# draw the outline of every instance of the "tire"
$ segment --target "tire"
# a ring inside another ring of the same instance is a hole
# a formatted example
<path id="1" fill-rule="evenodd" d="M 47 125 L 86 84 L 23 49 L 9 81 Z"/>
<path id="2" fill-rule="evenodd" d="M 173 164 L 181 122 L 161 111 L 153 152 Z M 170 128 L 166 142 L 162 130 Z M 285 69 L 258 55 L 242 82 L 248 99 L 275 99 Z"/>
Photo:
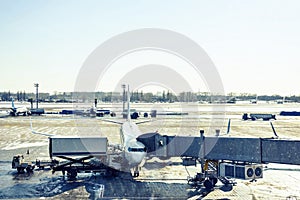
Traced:
<path id="1" fill-rule="evenodd" d="M 139 177 L 139 172 L 134 172 L 133 178 L 134 177 Z"/>
<path id="2" fill-rule="evenodd" d="M 33 172 L 34 166 L 30 166 L 26 167 L 26 172 L 29 173 Z"/>
<path id="3" fill-rule="evenodd" d="M 23 173 L 24 172 L 24 168 L 22 167 L 17 167 L 18 174 L 19 173 Z"/>
<path id="4" fill-rule="evenodd" d="M 213 183 L 208 179 L 206 179 L 203 184 L 207 191 L 211 191 L 213 188 Z"/>
<path id="5" fill-rule="evenodd" d="M 211 182 L 213 186 L 214 187 L 218 181 L 218 179 L 214 177 L 208 179 L 211 181 Z"/>
<path id="6" fill-rule="evenodd" d="M 75 169 L 71 169 L 67 172 L 67 176 L 71 179 L 75 179 L 77 175 L 77 170 Z"/>

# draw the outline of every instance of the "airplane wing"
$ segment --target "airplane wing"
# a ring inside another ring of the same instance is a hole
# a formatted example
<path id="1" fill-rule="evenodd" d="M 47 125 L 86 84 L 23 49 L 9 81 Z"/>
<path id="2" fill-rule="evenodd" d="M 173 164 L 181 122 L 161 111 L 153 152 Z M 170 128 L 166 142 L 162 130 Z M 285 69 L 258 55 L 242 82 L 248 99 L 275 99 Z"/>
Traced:
<path id="1" fill-rule="evenodd" d="M 121 125 L 125 122 L 123 122 L 117 121 L 105 119 L 101 119 L 101 120 L 106 122 L 115 123 Z"/>
<path id="2" fill-rule="evenodd" d="M 30 119 L 30 125 L 31 131 L 34 135 L 35 134 L 51 137 L 52 136 L 56 136 L 53 134 L 43 133 L 34 131 L 33 128 L 31 118 Z"/>
<path id="3" fill-rule="evenodd" d="M 134 124 L 139 124 L 151 122 L 154 120 L 146 120 L 144 121 L 137 122 Z"/>

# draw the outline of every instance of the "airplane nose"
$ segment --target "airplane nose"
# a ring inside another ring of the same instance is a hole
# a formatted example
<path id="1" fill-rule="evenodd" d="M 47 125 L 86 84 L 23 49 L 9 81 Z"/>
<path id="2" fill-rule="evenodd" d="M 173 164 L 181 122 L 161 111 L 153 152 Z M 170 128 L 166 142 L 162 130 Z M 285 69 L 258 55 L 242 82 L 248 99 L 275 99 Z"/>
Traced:
<path id="1" fill-rule="evenodd" d="M 134 153 L 133 158 L 132 156 L 132 161 L 134 161 L 130 164 L 135 165 L 139 165 L 144 159 L 146 155 L 146 153 L 144 152 L 137 152 L 139 153 Z"/>
<path id="2" fill-rule="evenodd" d="M 140 164 L 142 162 L 146 155 L 145 153 L 137 153 L 137 154 L 134 159 L 137 164 Z"/>

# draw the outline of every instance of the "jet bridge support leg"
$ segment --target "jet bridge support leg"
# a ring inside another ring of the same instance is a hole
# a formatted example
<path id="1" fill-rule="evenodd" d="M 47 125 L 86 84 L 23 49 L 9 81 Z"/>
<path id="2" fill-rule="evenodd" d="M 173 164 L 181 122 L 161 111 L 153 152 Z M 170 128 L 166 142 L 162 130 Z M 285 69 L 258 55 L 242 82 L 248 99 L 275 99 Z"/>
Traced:
<path id="1" fill-rule="evenodd" d="M 191 178 L 188 179 L 188 183 L 198 187 L 202 185 L 207 189 L 205 190 L 209 191 L 213 190 L 219 179 L 223 184 L 227 185 L 230 184 L 234 185 L 235 183 L 231 180 L 225 177 L 223 177 L 219 176 L 219 160 L 215 159 L 208 159 L 204 156 L 206 155 L 205 148 L 206 150 L 205 143 L 204 130 L 200 130 L 200 135 L 199 146 L 201 147 L 199 153 L 198 158 L 196 158 L 196 162 L 198 160 L 200 165 L 201 171 L 201 173 L 197 173 L 195 177 Z"/>
<path id="2" fill-rule="evenodd" d="M 188 180 L 188 184 L 191 185 L 195 187 L 199 187 L 204 186 L 207 191 L 209 191 L 213 190 L 218 181 L 220 181 L 225 185 L 234 185 L 237 183 L 232 180 L 224 176 L 220 176 L 219 171 L 219 164 L 223 162 L 216 160 L 212 160 L 204 159 L 204 163 L 203 166 L 200 159 L 198 159 L 199 163 L 201 166 L 202 172 L 198 173 L 193 177 L 189 177 Z"/>
<path id="3" fill-rule="evenodd" d="M 207 191 L 211 191 L 215 186 L 218 181 L 218 160 L 211 160 L 205 159 L 205 151 L 204 134 L 204 130 L 200 130 L 200 137 L 199 144 L 201 147 L 199 153 L 198 158 L 194 159 L 199 161 L 201 172 L 196 174 L 196 176 L 188 179 L 188 183 L 192 185 L 197 186 L 203 185 L 206 189 Z M 191 158 L 186 158 L 189 159 Z"/>
<path id="4" fill-rule="evenodd" d="M 188 179 L 188 184 L 198 187 L 202 185 L 205 187 L 207 191 L 211 191 L 215 186 L 218 181 L 219 177 L 218 176 L 218 161 L 214 160 L 210 160 L 201 159 L 197 160 L 199 161 L 201 168 L 201 172 L 196 174 L 196 176 Z"/>

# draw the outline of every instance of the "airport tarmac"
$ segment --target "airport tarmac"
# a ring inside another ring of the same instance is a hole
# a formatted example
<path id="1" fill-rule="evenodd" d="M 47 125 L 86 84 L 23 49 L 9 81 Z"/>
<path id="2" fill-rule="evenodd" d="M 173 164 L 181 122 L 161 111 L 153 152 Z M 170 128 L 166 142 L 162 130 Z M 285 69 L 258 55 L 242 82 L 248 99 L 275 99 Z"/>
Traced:
<path id="1" fill-rule="evenodd" d="M 119 144 L 119 125 L 101 121 L 101 118 L 90 118 L 77 116 L 46 115 L 42 116 L 25 116 L 0 118 L 0 199 L 22 199 L 26 198 L 33 199 L 96 199 L 100 185 L 104 185 L 104 198 L 147 199 L 171 199 L 272 199 L 300 199 L 300 166 L 276 164 L 265 165 L 264 172 L 264 178 L 253 182 L 246 180 L 237 180 L 237 185 L 230 188 L 218 183 L 214 191 L 208 193 L 202 188 L 193 188 L 187 184 L 187 176 L 194 176 L 201 168 L 190 166 L 186 168 L 178 164 L 180 159 L 165 160 L 153 159 L 147 162 L 140 173 L 140 177 L 133 179 L 127 176 L 108 178 L 90 174 L 80 174 L 76 181 L 69 181 L 63 178 L 60 172 L 53 173 L 49 170 L 35 170 L 33 174 L 17 174 L 16 170 L 11 169 L 11 160 L 13 155 L 21 153 L 25 155 L 28 148 L 30 153 L 27 157 L 32 160 L 38 159 L 49 159 L 48 150 L 48 137 L 32 134 L 30 130 L 30 122 L 31 120 L 35 131 L 59 135 L 98 135 L 107 137 L 111 144 Z M 245 121 L 241 119 L 243 113 L 267 113 L 276 114 L 277 121 L 272 121 L 278 135 L 282 138 L 300 139 L 300 117 L 287 117 L 279 116 L 279 111 L 300 111 L 300 104 L 269 104 L 265 103 L 257 104 L 234 104 L 230 105 L 216 104 L 201 104 L 191 103 L 187 104 L 173 103 L 164 103 L 160 104 L 132 104 L 132 108 L 143 111 L 149 111 L 153 109 L 160 111 L 189 112 L 189 115 L 177 116 L 159 116 L 150 123 L 144 123 L 139 125 L 141 131 L 146 133 L 158 131 L 161 135 L 184 135 L 199 136 L 199 131 L 203 129 L 206 135 L 213 135 L 216 129 L 220 129 L 222 134 L 226 133 L 228 119 L 231 118 L 231 130 L 229 136 L 246 137 L 272 137 L 273 133 L 269 121 Z M 98 106 L 116 111 L 118 117 L 113 120 L 119 120 L 122 104 L 102 104 Z M 70 108 L 70 104 L 46 104 L 45 108 L 50 111 L 65 108 Z M 140 121 L 145 120 L 141 117 Z"/>

